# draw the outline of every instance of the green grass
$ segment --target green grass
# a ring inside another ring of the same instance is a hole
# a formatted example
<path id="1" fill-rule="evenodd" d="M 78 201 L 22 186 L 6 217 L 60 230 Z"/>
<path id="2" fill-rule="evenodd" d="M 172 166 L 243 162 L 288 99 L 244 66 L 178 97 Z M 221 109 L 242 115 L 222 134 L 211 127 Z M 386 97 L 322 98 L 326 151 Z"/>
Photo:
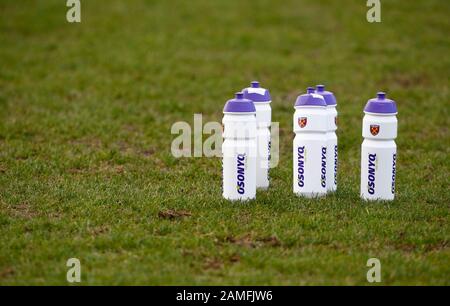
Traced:
<path id="1" fill-rule="evenodd" d="M 449 93 L 450 49 L 450 1 L 383 1 L 381 24 L 367 23 L 365 1 L 234 1 L 230 0 L 156 1 L 82 1 L 82 24 L 68 24 L 65 20 L 66 8 L 63 1 L 0 1 L 0 274 L 0 284 L 66 284 L 67 258 L 80 258 L 82 266 L 82 284 L 265 284 L 366 284 L 367 258 L 378 257 L 382 264 L 382 284 L 415 284 L 450 285 Z M 255 78 L 272 91 L 273 120 L 280 122 L 280 164 L 272 173 L 270 192 L 258 192 L 257 200 L 244 204 L 225 202 L 221 197 L 221 160 L 217 158 L 172 158 L 170 126 L 177 121 L 193 122 L 193 113 L 202 113 L 205 121 L 221 121 L 224 102 Z M 307 87 L 322 82 L 337 94 L 340 116 L 338 133 L 340 154 L 339 191 L 321 201 L 296 198 L 291 191 L 292 130 L 291 125 L 295 97 Z M 380 89 L 397 101 L 399 112 L 397 199 L 390 203 L 363 203 L 359 198 L 359 175 L 362 111 L 365 104 Z M 185 210 L 193 215 L 172 220 L 159 218 L 160 211 Z"/>

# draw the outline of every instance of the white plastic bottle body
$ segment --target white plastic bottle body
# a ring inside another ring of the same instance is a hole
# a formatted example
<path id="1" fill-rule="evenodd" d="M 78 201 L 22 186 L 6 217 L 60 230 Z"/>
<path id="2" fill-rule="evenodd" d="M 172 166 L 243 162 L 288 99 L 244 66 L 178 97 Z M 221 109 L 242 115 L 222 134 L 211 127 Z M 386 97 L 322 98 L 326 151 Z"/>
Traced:
<path id="1" fill-rule="evenodd" d="M 300 107 L 295 110 L 293 125 L 296 136 L 293 142 L 293 191 L 298 195 L 308 197 L 316 197 L 326 195 L 327 191 L 327 137 L 326 133 L 327 127 L 327 115 L 324 107 Z"/>
<path id="2" fill-rule="evenodd" d="M 254 103 L 256 108 L 257 140 L 257 153 L 256 176 L 256 184 L 257 188 L 266 189 L 269 187 L 270 156 L 271 137 L 270 133 L 271 117 L 271 112 L 270 101 L 268 102 L 260 102 Z"/>
<path id="3" fill-rule="evenodd" d="M 294 161 L 293 165 L 294 169 L 293 185 L 294 189 L 294 193 L 307 197 L 315 197 L 325 195 L 327 191 L 326 178 L 327 141 L 325 133 L 300 133 L 295 136 L 293 143 L 293 150 Z"/>
<path id="4" fill-rule="evenodd" d="M 394 200 L 395 192 L 396 162 L 397 160 L 397 147 L 394 140 L 383 141 L 370 139 L 365 139 L 362 144 L 361 157 L 361 197 L 366 200 Z"/>
<path id="5" fill-rule="evenodd" d="M 397 160 L 397 147 L 395 141 L 397 134 L 397 119 L 395 115 L 383 115 L 366 113 L 363 120 L 363 133 L 364 140 L 361 149 L 361 198 L 367 200 L 393 200 L 395 196 L 395 184 Z"/>
<path id="6" fill-rule="evenodd" d="M 256 120 L 254 114 L 225 114 L 223 119 L 224 131 L 223 135 L 225 140 L 222 146 L 223 160 L 223 198 L 230 200 L 240 200 L 244 201 L 256 198 L 256 161 L 257 155 L 256 132 Z"/>
<path id="7" fill-rule="evenodd" d="M 256 197 L 256 142 L 254 139 L 250 140 L 238 140 L 226 139 L 223 144 L 222 148 L 224 156 L 223 157 L 223 198 L 230 200 L 244 200 L 242 201 L 253 199 Z"/>
<path id="8" fill-rule="evenodd" d="M 337 124 L 337 113 L 336 106 L 327 106 L 327 118 L 328 122 L 327 135 L 327 191 L 332 192 L 336 191 L 337 187 L 337 182 L 338 160 L 338 139 L 336 134 Z"/>
<path id="9" fill-rule="evenodd" d="M 337 187 L 337 181 L 338 159 L 338 142 L 337 137 L 335 132 L 327 133 L 327 190 L 328 192 L 332 192 L 336 191 Z"/>

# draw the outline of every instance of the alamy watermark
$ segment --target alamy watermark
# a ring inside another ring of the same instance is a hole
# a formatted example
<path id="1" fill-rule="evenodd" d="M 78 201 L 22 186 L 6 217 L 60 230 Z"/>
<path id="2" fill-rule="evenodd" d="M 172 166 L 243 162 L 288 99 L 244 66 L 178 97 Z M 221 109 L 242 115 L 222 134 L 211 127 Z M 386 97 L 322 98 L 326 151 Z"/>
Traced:
<path id="1" fill-rule="evenodd" d="M 366 18 L 369 23 L 372 23 L 377 22 L 377 23 L 381 22 L 381 1 L 379 0 L 368 0 L 366 4 L 370 9 L 367 11 Z"/>
<path id="2" fill-rule="evenodd" d="M 71 258 L 67 260 L 66 265 L 69 269 L 66 274 L 66 278 L 67 282 L 72 283 L 77 283 L 81 282 L 81 264 L 79 259 L 75 258 Z"/>
<path id="3" fill-rule="evenodd" d="M 367 271 L 366 277 L 368 282 L 371 283 L 377 282 L 377 283 L 381 282 L 381 263 L 379 259 L 377 258 L 369 258 L 367 262 L 366 266 L 371 268 Z"/>
<path id="4" fill-rule="evenodd" d="M 207 122 L 203 125 L 203 118 L 202 114 L 194 114 L 194 118 L 193 127 L 187 122 L 182 121 L 176 122 L 171 126 L 171 135 L 178 135 L 172 140 L 171 149 L 171 153 L 175 158 L 188 157 L 222 157 L 223 131 L 223 127 L 221 123 L 213 121 Z M 270 159 L 270 168 L 274 168 L 278 165 L 279 159 L 279 122 L 271 122 L 270 148 L 257 147 L 256 153 L 266 153 L 269 148 L 269 153 Z M 246 139 L 248 135 L 240 135 L 248 130 L 236 128 L 236 138 Z M 208 136 L 204 140 L 204 135 Z"/>
<path id="5" fill-rule="evenodd" d="M 66 14 L 66 18 L 67 22 L 72 23 L 81 23 L 81 0 L 67 0 L 66 5 L 69 9 Z M 377 23 L 381 22 L 381 0 L 367 0 L 366 6 L 370 8 L 367 12 L 366 17 L 367 21 L 370 23 L 378 22 Z"/>
<path id="6" fill-rule="evenodd" d="M 69 8 L 66 14 L 66 18 L 67 22 L 72 23 L 80 23 L 81 21 L 81 4 L 80 0 L 67 0 L 66 2 L 66 6 L 69 7 Z"/>

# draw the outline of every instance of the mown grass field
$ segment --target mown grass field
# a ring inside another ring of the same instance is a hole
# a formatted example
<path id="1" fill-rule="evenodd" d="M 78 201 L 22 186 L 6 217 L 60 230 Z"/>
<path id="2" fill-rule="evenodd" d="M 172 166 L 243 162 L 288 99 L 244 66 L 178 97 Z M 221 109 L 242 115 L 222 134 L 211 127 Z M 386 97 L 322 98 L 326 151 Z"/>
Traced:
<path id="1" fill-rule="evenodd" d="M 80 258 L 82 269 L 82 285 L 119 284 L 247 285 L 366 284 L 367 260 L 372 257 L 381 259 L 383 285 L 450 285 L 449 93 L 450 49 L 450 1 L 382 1 L 382 23 L 367 23 L 365 1 L 236 1 L 232 0 L 154 1 L 82 1 L 82 24 L 67 24 L 65 1 L 0 1 L 0 284 L 66 285 L 67 258 Z M 224 102 L 255 78 L 272 91 L 273 120 L 280 123 L 280 164 L 272 172 L 272 184 L 268 192 L 258 192 L 256 201 L 232 204 L 221 199 L 221 160 L 217 158 L 174 158 L 170 153 L 172 123 L 179 121 L 193 122 L 193 113 L 203 113 L 203 121 L 221 121 Z M 292 107 L 297 95 L 316 83 L 324 83 L 337 95 L 339 106 L 339 191 L 322 200 L 304 200 L 292 195 Z M 362 110 L 367 100 L 381 89 L 397 102 L 399 124 L 397 178 L 397 199 L 391 203 L 363 203 L 359 198 L 359 176 Z M 168 217 L 181 211 L 188 215 Z"/>

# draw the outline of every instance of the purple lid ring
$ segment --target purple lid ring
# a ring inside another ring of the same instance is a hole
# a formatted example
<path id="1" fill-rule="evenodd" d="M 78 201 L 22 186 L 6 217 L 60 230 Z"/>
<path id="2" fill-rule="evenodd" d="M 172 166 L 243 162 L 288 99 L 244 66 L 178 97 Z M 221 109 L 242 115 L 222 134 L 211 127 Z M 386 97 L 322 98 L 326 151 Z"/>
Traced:
<path id="1" fill-rule="evenodd" d="M 301 107 L 321 107 L 325 108 L 327 105 L 324 99 L 321 95 L 315 94 L 314 93 L 314 88 L 310 87 L 307 90 L 308 93 L 298 96 L 295 104 L 294 108 Z"/>
<path id="2" fill-rule="evenodd" d="M 255 103 L 270 103 L 271 101 L 271 97 L 269 92 L 267 89 L 260 87 L 260 83 L 258 81 L 255 81 L 251 82 L 251 87 L 243 89 L 244 97 L 245 99 L 249 99 Z"/>
<path id="3" fill-rule="evenodd" d="M 337 102 L 333 92 L 327 91 L 325 89 L 325 85 L 317 85 L 316 88 L 315 93 L 321 95 L 324 99 L 328 107 L 329 106 L 337 106 Z"/>
<path id="4" fill-rule="evenodd" d="M 247 99 L 244 98 L 244 94 L 243 92 L 239 92 L 235 94 L 235 98 L 227 101 L 224 107 L 223 112 L 225 114 L 254 114 L 256 111 L 254 104 L 251 100 Z"/>
<path id="5" fill-rule="evenodd" d="M 369 100 L 366 105 L 364 109 L 364 113 L 368 114 L 381 115 L 395 115 L 398 113 L 396 103 L 395 101 L 386 98 L 386 94 L 383 92 L 378 92 L 377 97 Z"/>

